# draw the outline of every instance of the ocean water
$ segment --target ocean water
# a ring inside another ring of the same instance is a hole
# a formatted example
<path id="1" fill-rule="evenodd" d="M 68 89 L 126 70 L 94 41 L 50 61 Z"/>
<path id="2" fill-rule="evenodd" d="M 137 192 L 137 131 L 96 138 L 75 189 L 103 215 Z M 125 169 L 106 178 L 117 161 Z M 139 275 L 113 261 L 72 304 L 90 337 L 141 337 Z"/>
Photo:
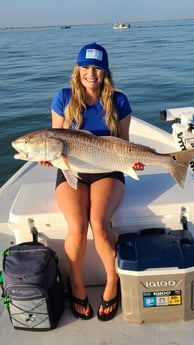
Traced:
<path id="1" fill-rule="evenodd" d="M 20 135 L 41 128 L 47 128 L 51 126 L 50 105 L 55 94 L 61 87 L 69 85 L 69 80 L 79 49 L 84 45 L 95 41 L 105 46 L 109 54 L 110 68 L 113 74 L 115 86 L 123 91 L 129 98 L 134 115 L 164 129 L 169 130 L 169 124 L 160 120 L 160 110 L 194 105 L 194 20 L 185 20 L 183 21 L 173 21 L 133 23 L 129 30 L 113 30 L 111 24 L 99 25 L 71 26 L 71 29 L 62 29 L 58 27 L 42 28 L 8 29 L 0 30 L 0 129 L 1 133 L 0 156 L 0 186 L 2 186 L 17 169 L 22 166 L 25 162 L 13 159 L 14 151 L 11 146 L 11 141 Z"/>

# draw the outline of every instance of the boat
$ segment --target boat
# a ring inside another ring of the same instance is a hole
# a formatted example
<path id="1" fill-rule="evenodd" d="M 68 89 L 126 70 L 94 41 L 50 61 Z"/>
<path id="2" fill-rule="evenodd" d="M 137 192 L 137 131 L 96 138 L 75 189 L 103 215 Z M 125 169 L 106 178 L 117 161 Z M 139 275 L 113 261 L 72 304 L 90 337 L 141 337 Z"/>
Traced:
<path id="1" fill-rule="evenodd" d="M 120 23 L 116 23 L 113 25 L 113 29 L 117 30 L 121 30 L 128 29 L 132 26 L 128 23 L 122 22 Z"/>
<path id="2" fill-rule="evenodd" d="M 97 344 L 118 344 L 129 345 L 155 344 L 162 345 L 166 344 L 192 345 L 194 334 L 194 319 L 158 322 L 132 323 L 124 321 L 121 307 L 115 318 L 108 322 L 102 322 L 97 319 L 96 313 L 105 282 L 105 275 L 101 264 L 95 252 L 91 229 L 88 229 L 88 246 L 83 269 L 83 275 L 88 296 L 94 310 L 94 317 L 87 321 L 76 319 L 72 314 L 67 300 L 65 310 L 56 329 L 44 332 L 16 330 L 12 326 L 2 300 L 0 302 L 0 312 L 1 342 L 16 345 L 23 344 L 28 345 L 51 344 L 56 343 L 60 345 L 66 343 L 70 345 Z M 33 221 L 35 226 L 39 233 L 39 240 L 43 243 L 48 245 L 56 251 L 59 258 L 59 264 L 65 282 L 68 276 L 68 272 L 63 250 L 63 242 L 66 234 L 67 224 L 56 203 L 54 191 L 55 183 L 56 169 L 43 167 L 34 162 L 27 162 L 0 188 L 0 247 L 1 253 L 11 245 L 31 240 L 31 233 L 29 225 L 29 220 Z M 189 164 L 184 190 L 175 182 L 167 171 L 157 167 L 145 167 L 144 171 L 138 172 L 139 181 L 126 176 L 126 190 L 124 198 L 112 217 L 112 228 L 116 235 L 134 232 L 144 229 L 164 228 L 172 231 L 184 228 L 190 231 L 194 236 L 194 161 Z M 159 152 L 164 153 L 194 148 L 194 107 L 183 108 L 167 109 L 161 112 L 161 119 L 171 123 L 171 130 L 168 132 L 136 117 L 132 118 L 130 133 L 131 141 L 155 148 Z M 164 280 L 161 285 L 167 284 Z M 190 306 L 193 308 L 193 299 Z"/>
<path id="3" fill-rule="evenodd" d="M 61 28 L 64 29 L 70 29 L 71 27 L 71 25 L 61 25 Z"/>

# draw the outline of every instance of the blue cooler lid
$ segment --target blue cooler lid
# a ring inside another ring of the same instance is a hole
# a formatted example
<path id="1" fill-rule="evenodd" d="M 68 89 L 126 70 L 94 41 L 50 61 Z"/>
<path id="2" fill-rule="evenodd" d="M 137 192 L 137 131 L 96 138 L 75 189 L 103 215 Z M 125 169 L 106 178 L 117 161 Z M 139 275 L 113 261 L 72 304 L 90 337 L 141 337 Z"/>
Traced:
<path id="1" fill-rule="evenodd" d="M 118 240 L 117 251 L 118 267 L 123 270 L 141 271 L 154 268 L 168 268 L 170 267 L 185 268 L 194 266 L 194 240 L 192 234 L 187 230 L 173 230 L 166 233 L 164 229 L 147 229 L 136 233 L 127 233 L 119 235 Z"/>

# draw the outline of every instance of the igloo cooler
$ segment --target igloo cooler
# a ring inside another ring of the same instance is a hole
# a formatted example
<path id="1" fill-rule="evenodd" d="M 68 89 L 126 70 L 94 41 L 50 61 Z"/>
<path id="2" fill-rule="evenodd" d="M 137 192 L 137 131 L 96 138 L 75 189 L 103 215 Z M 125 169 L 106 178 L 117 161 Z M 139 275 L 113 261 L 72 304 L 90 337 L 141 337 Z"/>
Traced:
<path id="1" fill-rule="evenodd" d="M 191 233 L 187 230 L 181 230 L 165 231 L 165 229 L 148 229 L 134 233 L 126 233 L 119 235 L 118 239 L 117 256 L 117 268 L 120 279 L 121 287 L 121 299 L 123 319 L 130 323 L 157 322 L 167 322 L 175 320 L 190 320 L 194 318 L 194 240 Z"/>

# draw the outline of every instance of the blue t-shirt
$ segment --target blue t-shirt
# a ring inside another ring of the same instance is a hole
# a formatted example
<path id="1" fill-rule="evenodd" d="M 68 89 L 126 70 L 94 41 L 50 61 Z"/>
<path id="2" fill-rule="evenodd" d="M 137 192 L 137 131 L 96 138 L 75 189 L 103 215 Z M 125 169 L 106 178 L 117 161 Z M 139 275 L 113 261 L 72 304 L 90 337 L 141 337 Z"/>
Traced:
<path id="1" fill-rule="evenodd" d="M 94 135 L 110 135 L 110 132 L 104 120 L 105 113 L 99 99 L 92 105 L 86 105 L 86 109 L 83 114 L 83 122 L 80 128 L 86 130 L 91 131 Z M 64 117 L 65 108 L 66 108 L 71 98 L 71 88 L 63 88 L 55 96 L 51 105 L 51 109 L 55 111 L 60 116 Z M 120 120 L 124 119 L 128 115 L 132 112 L 130 104 L 127 98 L 123 93 L 119 91 L 114 91 L 114 99 L 119 119 Z M 71 124 L 71 128 L 75 128 L 75 122 Z"/>

